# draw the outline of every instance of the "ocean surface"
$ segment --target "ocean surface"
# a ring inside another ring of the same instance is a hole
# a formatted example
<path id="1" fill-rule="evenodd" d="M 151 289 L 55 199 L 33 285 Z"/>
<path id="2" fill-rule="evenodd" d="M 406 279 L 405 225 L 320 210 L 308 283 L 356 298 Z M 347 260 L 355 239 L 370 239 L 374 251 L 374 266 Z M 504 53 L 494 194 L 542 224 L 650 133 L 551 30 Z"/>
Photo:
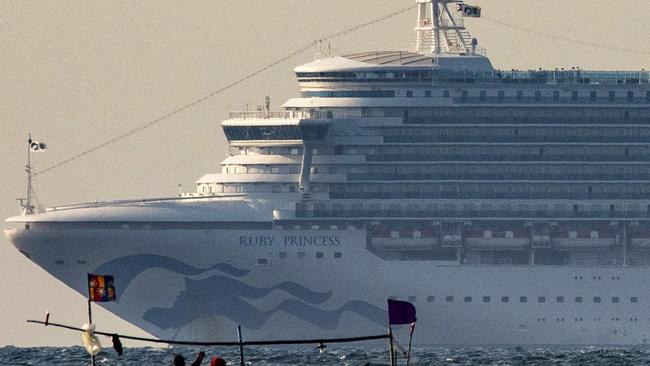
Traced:
<path id="1" fill-rule="evenodd" d="M 411 365 L 650 365 L 650 348 L 642 347 L 548 347 L 510 347 L 426 348 L 414 347 Z M 388 365 L 388 356 L 386 348 L 372 347 L 330 346 L 323 354 L 313 347 L 295 348 L 273 348 L 253 347 L 245 349 L 245 365 Z M 0 348 L 0 365 L 90 365 L 90 358 L 82 347 L 52 347 L 22 348 L 9 346 Z M 180 348 L 125 348 L 124 356 L 118 357 L 113 349 L 108 348 L 96 358 L 96 365 L 171 365 L 175 354 L 181 354 L 191 362 L 201 348 L 184 347 Z M 239 365 L 239 356 L 237 348 L 206 348 L 207 356 L 202 365 L 209 365 L 211 357 L 218 354 L 227 361 L 229 365 Z M 405 360 L 400 357 L 398 365 L 405 365 Z"/>

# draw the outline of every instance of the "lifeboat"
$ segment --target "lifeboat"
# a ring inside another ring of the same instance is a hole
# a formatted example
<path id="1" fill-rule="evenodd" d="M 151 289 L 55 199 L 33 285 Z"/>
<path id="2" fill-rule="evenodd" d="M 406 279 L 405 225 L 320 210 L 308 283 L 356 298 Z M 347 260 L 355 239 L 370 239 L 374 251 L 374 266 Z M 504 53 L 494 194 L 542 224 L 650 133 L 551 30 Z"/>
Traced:
<path id="1" fill-rule="evenodd" d="M 528 229 L 522 224 L 504 225 L 484 224 L 474 224 L 465 228 L 464 235 L 464 241 L 466 245 L 473 249 L 482 250 L 523 250 L 529 246 L 530 242 L 530 235 Z"/>
<path id="2" fill-rule="evenodd" d="M 370 242 L 373 248 L 380 251 L 429 251 L 439 248 L 440 242 L 440 233 L 431 225 L 414 225 L 395 227 L 389 227 L 382 225 L 378 225 L 369 230 Z"/>
<path id="3" fill-rule="evenodd" d="M 630 232 L 631 233 L 630 242 L 631 246 L 638 249 L 646 249 L 644 250 L 650 249 L 650 223 L 639 223 L 639 226 L 632 226 Z"/>
<path id="4" fill-rule="evenodd" d="M 612 226 L 607 222 L 601 222 L 597 223 L 562 223 L 557 225 L 553 230 L 551 234 L 551 244 L 554 249 L 607 249 L 616 244 L 617 240 L 616 228 Z"/>

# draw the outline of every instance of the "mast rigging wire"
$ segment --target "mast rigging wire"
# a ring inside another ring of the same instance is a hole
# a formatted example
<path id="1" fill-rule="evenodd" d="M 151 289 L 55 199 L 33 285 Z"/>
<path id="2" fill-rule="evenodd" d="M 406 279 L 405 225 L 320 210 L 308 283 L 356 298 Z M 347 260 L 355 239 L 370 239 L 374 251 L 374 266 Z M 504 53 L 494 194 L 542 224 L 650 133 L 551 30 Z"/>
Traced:
<path id="1" fill-rule="evenodd" d="M 593 42 L 581 40 L 563 36 L 550 34 L 507 23 L 488 17 L 482 16 L 481 18 L 504 27 L 521 31 L 527 33 L 557 40 L 570 43 L 574 43 L 606 50 L 644 55 L 650 55 L 650 52 L 615 46 L 609 46 Z"/>
<path id="2" fill-rule="evenodd" d="M 374 335 L 353 337 L 337 338 L 298 339 L 288 340 L 254 341 L 243 341 L 241 345 L 277 345 L 300 344 L 309 344 L 342 343 L 376 340 L 389 338 L 389 334 L 382 334 L 378 335 Z M 98 331 L 94 331 L 95 334 L 111 337 L 112 336 L 117 336 L 122 339 L 126 339 L 154 343 L 176 345 L 213 346 L 236 346 L 240 344 L 239 342 L 212 341 L 208 342 L 204 342 L 182 341 L 133 336 L 107 332 Z M 27 320 L 28 323 L 42 324 L 47 326 L 51 326 L 85 333 L 85 329 L 58 323 L 46 322 L 35 320 Z"/>
<path id="3" fill-rule="evenodd" d="M 313 47 L 313 42 L 310 42 L 287 55 L 235 81 L 200 98 L 195 100 L 157 118 L 128 131 L 103 142 L 62 161 L 37 172 L 33 173 L 33 176 L 40 175 L 60 167 L 128 137 L 151 127 L 174 116 L 179 113 L 204 102 L 213 97 L 256 76 L 281 63 Z M 401 14 L 415 8 L 418 5 L 412 5 L 381 17 L 343 30 L 329 35 L 317 41 L 325 41 L 350 33 Z"/>

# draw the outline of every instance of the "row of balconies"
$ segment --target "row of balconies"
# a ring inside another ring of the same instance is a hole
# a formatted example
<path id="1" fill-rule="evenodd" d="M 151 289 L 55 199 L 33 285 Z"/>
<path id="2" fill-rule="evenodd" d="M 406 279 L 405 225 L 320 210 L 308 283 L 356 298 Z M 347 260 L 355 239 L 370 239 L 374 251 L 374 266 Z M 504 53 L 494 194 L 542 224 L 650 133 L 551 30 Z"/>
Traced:
<path id="1" fill-rule="evenodd" d="M 650 218 L 650 211 L 645 210 L 639 211 L 573 211 L 539 210 L 445 210 L 351 210 L 342 209 L 338 210 L 298 210 L 294 211 L 286 210 L 278 210 L 274 212 L 278 220 L 282 219 L 309 218 L 361 218 L 366 217 L 370 218 L 374 217 L 379 218 L 486 218 L 490 219 L 497 218 L 519 219 L 526 218 L 546 218 L 550 219 L 559 218 L 607 219 L 626 218 Z"/>

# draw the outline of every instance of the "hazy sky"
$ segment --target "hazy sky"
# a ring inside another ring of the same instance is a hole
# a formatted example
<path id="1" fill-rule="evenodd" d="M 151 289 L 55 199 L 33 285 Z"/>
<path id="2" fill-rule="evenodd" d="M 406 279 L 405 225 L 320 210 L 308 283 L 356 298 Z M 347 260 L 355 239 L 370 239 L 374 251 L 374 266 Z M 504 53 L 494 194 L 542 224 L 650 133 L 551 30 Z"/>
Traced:
<path id="1" fill-rule="evenodd" d="M 25 196 L 24 164 L 27 132 L 48 144 L 48 152 L 34 156 L 37 170 L 53 165 L 101 142 L 132 129 L 211 92 L 319 38 L 412 5 L 413 0 L 241 1 L 146 1 L 128 2 L 64 1 L 0 1 L 0 211 L 1 219 L 20 212 L 15 198 Z M 248 81 L 147 130 L 38 177 L 35 187 L 41 202 L 46 206 L 105 199 L 174 196 L 180 183 L 187 190 L 193 190 L 193 182 L 206 172 L 217 172 L 226 151 L 226 142 L 219 125 L 229 111 L 263 103 L 264 96 L 270 94 L 274 110 L 288 98 L 298 94 L 292 68 L 313 59 L 313 52 L 307 51 Z M 484 18 L 467 20 L 465 24 L 486 50 L 495 67 L 524 69 L 580 66 L 585 69 L 631 70 L 650 69 L 650 8 L 647 1 L 576 0 L 568 1 L 478 0 L 474 3 L 482 6 Z M 0 345 L 62 345 L 81 344 L 79 334 L 25 324 L 25 319 L 41 317 L 49 309 L 52 321 L 82 325 L 86 318 L 84 298 L 61 284 L 22 256 L 2 236 L 0 252 Z M 332 54 L 391 49 L 409 49 L 413 43 L 414 10 L 331 41 Z M 108 313 L 97 310 L 95 320 L 101 330 L 135 334 L 144 333 Z M 603 44 L 607 49 L 541 36 L 547 34 Z M 530 33 L 502 25 L 494 20 L 529 29 Z M 640 50 L 636 53 L 617 51 L 614 47 Z"/>

